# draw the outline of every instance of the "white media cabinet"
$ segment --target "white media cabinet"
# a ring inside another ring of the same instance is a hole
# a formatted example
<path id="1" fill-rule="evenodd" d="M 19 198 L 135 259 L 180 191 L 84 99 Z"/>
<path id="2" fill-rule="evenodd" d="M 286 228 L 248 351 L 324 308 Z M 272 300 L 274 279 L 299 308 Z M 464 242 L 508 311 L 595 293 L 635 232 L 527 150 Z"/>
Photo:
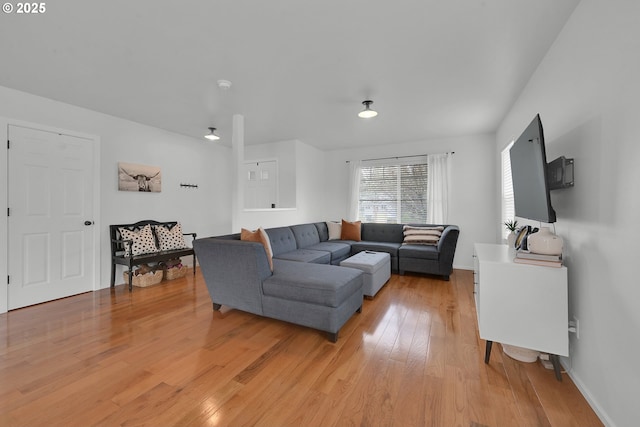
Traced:
<path id="1" fill-rule="evenodd" d="M 563 266 L 559 268 L 516 263 L 512 260 L 516 254 L 505 245 L 487 244 L 474 244 L 474 291 L 480 338 L 486 340 L 485 363 L 489 361 L 493 341 L 548 353 L 553 364 L 556 378 L 561 381 L 560 365 L 558 356 L 568 356 L 569 339 L 568 334 L 568 296 L 567 269 Z"/>

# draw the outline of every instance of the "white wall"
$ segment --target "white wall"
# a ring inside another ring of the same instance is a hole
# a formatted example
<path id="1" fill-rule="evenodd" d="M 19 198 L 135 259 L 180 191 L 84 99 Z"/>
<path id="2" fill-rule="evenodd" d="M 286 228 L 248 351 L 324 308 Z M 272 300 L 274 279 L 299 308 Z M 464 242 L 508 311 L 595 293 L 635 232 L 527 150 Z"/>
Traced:
<path id="1" fill-rule="evenodd" d="M 299 141 L 294 140 L 271 143 L 245 146 L 245 152 L 244 161 L 277 159 L 278 169 L 278 208 L 292 208 L 296 207 L 296 171 L 297 167 L 296 160 L 296 154 Z"/>
<path id="2" fill-rule="evenodd" d="M 231 171 L 231 150 L 218 144 L 171 133 L 166 131 L 0 86 L 0 117 L 5 118 L 4 122 L 15 120 L 98 136 L 100 140 L 100 202 L 101 270 L 99 287 L 109 287 L 110 269 L 110 258 L 108 225 L 133 222 L 144 219 L 177 220 L 182 222 L 184 232 L 197 232 L 199 236 L 205 236 L 226 233 L 231 227 L 230 203 Z M 117 161 L 123 161 L 158 166 L 162 168 L 162 193 L 121 192 L 117 190 Z M 0 189 L 0 208 L 6 211 L 6 171 L 4 167 Z M 4 247 L 0 252 L 0 277 L 6 277 L 6 256 Z M 1 240 L 6 242 L 6 217 L 3 217 L 0 233 Z M 0 296 L 6 309 L 6 283 L 4 288 L 0 287 Z M 198 189 L 179 188 L 180 183 L 198 184 Z M 6 165 L 6 150 L 1 150 L 0 163 Z M 122 274 L 117 274 L 116 283 L 123 283 Z M 6 138 L 6 125 L 1 131 Z"/>
<path id="3" fill-rule="evenodd" d="M 283 147 L 287 149 L 287 155 L 279 157 L 286 161 L 278 163 L 281 167 L 290 168 L 291 160 L 294 159 L 295 171 L 286 171 L 285 179 L 292 179 L 296 182 L 288 182 L 289 188 L 295 188 L 296 209 L 270 209 L 254 211 L 240 211 L 236 229 L 232 232 L 239 232 L 241 228 L 247 228 L 254 229 L 261 226 L 266 228 L 298 224 L 324 220 L 321 214 L 324 208 L 325 171 L 324 166 L 325 153 L 309 145 L 297 140 L 291 141 L 245 146 L 245 158 L 249 160 L 249 156 L 258 156 L 266 158 L 272 158 L 282 153 Z"/>
<path id="4" fill-rule="evenodd" d="M 638 120 L 640 116 L 640 2 L 628 0 L 582 0 L 523 92 L 502 123 L 497 134 L 496 159 L 502 146 L 521 132 L 538 111 L 544 126 L 548 161 L 562 155 L 575 158 L 575 188 L 552 191 L 552 201 L 557 213 L 557 233 L 565 239 L 565 258 L 569 273 L 569 315 L 580 320 L 580 339 L 570 334 L 570 358 L 564 362 L 574 380 L 606 424 L 621 426 L 637 425 L 640 415 L 638 396 L 640 388 L 640 308 L 640 287 L 637 282 L 638 245 L 640 229 L 634 225 L 640 216 L 640 150 Z"/>
<path id="5" fill-rule="evenodd" d="M 348 169 L 347 160 L 359 160 L 400 156 L 455 152 L 451 159 L 451 188 L 449 212 L 449 223 L 460 226 L 460 235 L 454 260 L 454 268 L 472 269 L 473 244 L 477 242 L 493 242 L 495 237 L 495 227 L 499 220 L 494 191 L 494 172 L 497 165 L 494 155 L 495 135 L 474 135 L 473 136 L 394 144 L 355 149 L 336 150 L 327 153 L 326 172 L 326 206 L 324 210 L 325 217 L 320 220 L 339 220 L 348 216 Z"/>

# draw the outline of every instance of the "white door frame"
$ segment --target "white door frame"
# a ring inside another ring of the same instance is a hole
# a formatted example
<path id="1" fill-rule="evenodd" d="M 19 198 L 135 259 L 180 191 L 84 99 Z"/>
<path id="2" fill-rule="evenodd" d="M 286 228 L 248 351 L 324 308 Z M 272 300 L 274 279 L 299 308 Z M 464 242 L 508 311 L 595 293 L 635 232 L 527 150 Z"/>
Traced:
<path id="1" fill-rule="evenodd" d="M 101 237 L 100 184 L 100 140 L 99 136 L 19 120 L 0 117 L 0 140 L 3 145 L 0 150 L 0 168 L 3 172 L 0 181 L 0 234 L 0 241 L 5 243 L 0 245 L 0 313 L 6 313 L 8 309 L 8 287 L 7 283 L 8 269 L 8 218 L 6 213 L 8 207 L 8 151 L 6 147 L 8 136 L 8 126 L 13 125 L 36 129 L 50 132 L 59 133 L 92 140 L 94 145 L 93 162 L 93 191 L 94 195 L 93 204 L 93 219 L 95 224 L 92 228 L 94 242 L 93 253 L 93 266 L 94 275 L 91 286 L 93 290 L 99 289 L 101 269 L 100 260 Z"/>

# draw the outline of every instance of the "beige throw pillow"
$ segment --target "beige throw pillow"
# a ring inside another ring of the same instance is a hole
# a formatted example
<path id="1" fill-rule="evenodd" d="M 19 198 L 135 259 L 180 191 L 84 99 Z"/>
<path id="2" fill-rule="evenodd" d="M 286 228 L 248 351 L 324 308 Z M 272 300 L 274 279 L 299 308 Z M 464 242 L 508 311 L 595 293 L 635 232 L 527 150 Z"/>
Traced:
<path id="1" fill-rule="evenodd" d="M 333 221 L 329 221 L 331 222 L 327 222 L 328 232 L 328 240 L 337 240 L 341 239 L 342 224 L 339 222 Z"/>

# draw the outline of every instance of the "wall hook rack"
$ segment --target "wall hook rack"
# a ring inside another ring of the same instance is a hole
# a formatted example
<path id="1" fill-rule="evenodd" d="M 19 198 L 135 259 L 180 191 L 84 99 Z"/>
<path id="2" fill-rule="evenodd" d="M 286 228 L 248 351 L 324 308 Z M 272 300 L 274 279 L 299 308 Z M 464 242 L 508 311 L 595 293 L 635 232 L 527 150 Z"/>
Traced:
<path id="1" fill-rule="evenodd" d="M 187 188 L 198 188 L 198 185 L 196 184 L 190 184 L 180 183 L 180 187 Z"/>

